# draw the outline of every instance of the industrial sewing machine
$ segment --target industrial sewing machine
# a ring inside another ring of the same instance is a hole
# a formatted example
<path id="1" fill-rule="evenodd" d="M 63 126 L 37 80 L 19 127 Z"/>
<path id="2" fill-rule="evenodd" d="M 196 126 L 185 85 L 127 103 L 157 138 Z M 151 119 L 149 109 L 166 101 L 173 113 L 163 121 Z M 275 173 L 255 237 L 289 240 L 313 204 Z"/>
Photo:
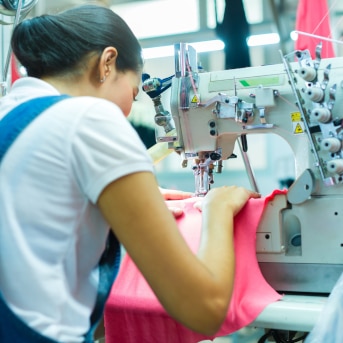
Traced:
<path id="1" fill-rule="evenodd" d="M 267 281 L 278 291 L 308 293 L 329 293 L 343 270 L 343 153 L 342 149 L 343 127 L 343 58 L 320 60 L 321 45 L 317 46 L 316 56 L 313 60 L 308 51 L 297 51 L 282 57 L 282 64 L 212 72 L 198 70 L 196 51 L 190 45 L 182 43 L 175 45 L 175 75 L 163 80 L 145 75 L 143 79 L 143 89 L 153 100 L 155 107 L 156 136 L 157 142 L 168 142 L 169 148 L 179 153 L 184 167 L 193 162 L 191 167 L 195 177 L 195 194 L 199 196 L 205 195 L 214 181 L 214 172 L 220 172 L 224 161 L 232 155 L 235 144 L 239 144 L 244 158 L 247 171 L 253 188 L 258 189 L 246 154 L 247 148 L 246 135 L 273 133 L 285 138 L 294 153 L 296 178 L 286 194 L 277 195 L 265 210 L 257 232 L 257 255 L 261 270 Z M 161 93 L 171 86 L 171 114 L 161 105 Z"/>

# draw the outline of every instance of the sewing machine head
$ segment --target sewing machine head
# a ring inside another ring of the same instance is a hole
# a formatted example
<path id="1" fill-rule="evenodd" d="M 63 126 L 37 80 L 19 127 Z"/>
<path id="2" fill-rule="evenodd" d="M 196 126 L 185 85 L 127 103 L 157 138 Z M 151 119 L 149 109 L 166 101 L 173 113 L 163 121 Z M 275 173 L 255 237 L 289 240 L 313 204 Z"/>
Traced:
<path id="1" fill-rule="evenodd" d="M 256 248 L 260 268 L 267 281 L 276 289 L 281 291 L 326 293 L 330 291 L 343 270 L 343 232 L 341 228 L 343 217 L 343 157 L 342 144 L 343 58 L 320 59 L 321 45 L 317 47 L 316 56 L 313 60 L 308 51 L 297 51 L 285 56 L 280 56 L 282 64 L 211 72 L 198 71 L 196 53 L 190 45 L 178 43 L 175 47 L 175 76 L 166 80 L 146 78 L 142 88 L 154 99 L 156 114 L 155 120 L 157 125 L 156 136 L 157 142 L 165 142 L 182 156 L 184 167 L 189 161 L 194 162 L 192 167 L 195 177 L 196 195 L 205 195 L 213 182 L 213 171 L 221 171 L 222 163 L 232 156 L 235 144 L 239 144 L 252 188 L 259 190 L 247 156 L 247 135 L 275 133 L 285 139 L 294 153 L 295 169 L 295 180 L 290 187 L 287 194 L 276 196 L 264 212 L 257 231 Z M 164 86 L 171 89 L 171 114 L 163 109 L 159 100 Z"/>
<path id="2" fill-rule="evenodd" d="M 195 178 L 195 195 L 205 195 L 214 181 L 213 171 L 221 172 L 222 163 L 232 155 L 235 144 L 239 144 L 243 155 L 248 150 L 246 135 L 274 133 L 284 138 L 293 150 L 295 161 L 296 180 L 290 189 L 288 197 L 291 202 L 303 202 L 312 194 L 333 194 L 341 190 L 343 170 L 343 157 L 341 147 L 342 136 L 341 127 L 342 116 L 338 102 L 342 102 L 343 59 L 321 60 L 320 55 L 321 45 L 317 48 L 316 59 L 312 60 L 309 51 L 296 51 L 286 56 L 281 56 L 283 64 L 228 70 L 216 72 L 202 72 L 198 70 L 196 51 L 189 45 L 181 43 L 175 46 L 175 77 L 163 80 L 146 78 L 142 88 L 154 99 L 156 112 L 157 142 L 169 142 L 169 147 L 182 155 L 184 167 L 190 161 L 194 163 L 192 167 Z M 171 85 L 171 114 L 155 103 L 163 91 Z M 246 165 L 253 189 L 257 187 L 253 174 Z M 156 87 L 156 80 L 160 81 Z"/>

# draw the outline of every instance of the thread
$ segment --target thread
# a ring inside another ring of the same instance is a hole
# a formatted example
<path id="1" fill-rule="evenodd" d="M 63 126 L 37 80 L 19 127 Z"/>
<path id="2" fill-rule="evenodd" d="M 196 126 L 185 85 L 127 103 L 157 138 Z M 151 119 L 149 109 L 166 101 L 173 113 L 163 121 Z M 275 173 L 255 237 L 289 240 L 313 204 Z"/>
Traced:
<path id="1" fill-rule="evenodd" d="M 311 82 L 316 79 L 317 75 L 317 71 L 314 68 L 310 67 L 304 67 L 300 69 L 299 70 L 299 74 L 305 81 L 310 82 Z"/>
<path id="2" fill-rule="evenodd" d="M 338 40 L 330 38 L 328 38 L 324 36 L 316 35 L 301 31 L 296 30 L 294 32 L 300 35 L 303 35 L 308 36 L 314 38 L 316 38 L 327 41 L 339 44 L 343 44 L 343 41 Z"/>
<path id="3" fill-rule="evenodd" d="M 321 144 L 321 148 L 326 151 L 328 151 L 332 153 L 334 153 L 338 152 L 341 148 L 341 141 L 338 139 L 333 137 L 331 138 L 327 138 L 322 140 Z"/>
<path id="4" fill-rule="evenodd" d="M 334 159 L 336 160 L 332 160 L 327 163 L 327 168 L 329 172 L 337 174 L 342 174 L 343 172 L 343 159 Z"/>
<path id="5" fill-rule="evenodd" d="M 323 108 L 316 108 L 316 109 L 312 111 L 312 117 L 319 122 L 324 123 L 326 123 L 330 121 L 331 119 L 331 111 L 327 108 L 321 107 Z"/>
<path id="6" fill-rule="evenodd" d="M 307 89 L 306 93 L 308 97 L 311 101 L 319 103 L 324 97 L 324 92 L 321 88 L 317 87 L 312 87 L 308 89 Z"/>

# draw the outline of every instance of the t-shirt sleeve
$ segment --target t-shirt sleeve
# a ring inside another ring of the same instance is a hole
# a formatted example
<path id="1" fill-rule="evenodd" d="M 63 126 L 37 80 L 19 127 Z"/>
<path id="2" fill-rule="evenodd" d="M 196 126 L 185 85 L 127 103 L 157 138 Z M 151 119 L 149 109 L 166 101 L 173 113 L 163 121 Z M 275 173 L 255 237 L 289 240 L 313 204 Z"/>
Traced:
<path id="1" fill-rule="evenodd" d="M 108 184 L 126 175 L 137 172 L 144 171 L 153 172 L 153 164 L 144 144 L 137 133 L 118 107 L 105 101 L 101 101 L 91 106 L 81 118 L 76 128 L 72 146 L 72 168 L 78 183 L 85 194 L 89 198 L 92 203 L 96 203 L 101 192 Z"/>

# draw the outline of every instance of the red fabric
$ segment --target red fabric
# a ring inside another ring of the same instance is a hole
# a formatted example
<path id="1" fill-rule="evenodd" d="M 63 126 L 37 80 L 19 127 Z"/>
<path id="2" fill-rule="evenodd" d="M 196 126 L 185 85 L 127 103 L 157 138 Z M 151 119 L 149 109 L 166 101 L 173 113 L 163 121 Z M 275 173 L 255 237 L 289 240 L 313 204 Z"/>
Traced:
<path id="1" fill-rule="evenodd" d="M 327 38 L 331 38 L 330 20 L 327 0 L 299 0 L 298 5 L 296 19 L 296 30 L 303 32 L 320 36 Z M 296 50 L 304 50 L 308 49 L 310 51 L 312 58 L 315 58 L 315 50 L 317 45 L 322 41 L 322 50 L 321 57 L 326 58 L 335 57 L 335 55 L 332 42 L 299 34 L 295 46 Z"/>
<path id="2" fill-rule="evenodd" d="M 267 305 L 282 298 L 265 280 L 260 271 L 256 256 L 256 230 L 266 203 L 272 199 L 276 194 L 285 193 L 284 191 L 276 191 L 267 198 L 251 199 L 235 218 L 235 226 L 234 235 L 236 262 L 234 290 L 226 319 L 221 328 L 215 336 L 205 336 L 194 332 L 186 328 L 170 317 L 161 306 L 145 280 L 128 255 L 125 256 L 118 276 L 113 287 L 105 309 L 105 323 L 106 343 L 145 343 L 195 343 L 200 341 L 230 334 L 250 324 L 262 311 Z M 178 221 L 179 229 L 192 250 L 196 252 L 200 241 L 201 225 L 201 213 L 193 208 L 194 198 L 181 201 L 173 201 L 174 205 L 183 207 L 185 213 Z"/>
<path id="3" fill-rule="evenodd" d="M 19 72 L 18 70 L 18 66 L 15 58 L 13 54 L 11 56 L 11 82 L 12 84 L 18 79 L 21 77 Z"/>

